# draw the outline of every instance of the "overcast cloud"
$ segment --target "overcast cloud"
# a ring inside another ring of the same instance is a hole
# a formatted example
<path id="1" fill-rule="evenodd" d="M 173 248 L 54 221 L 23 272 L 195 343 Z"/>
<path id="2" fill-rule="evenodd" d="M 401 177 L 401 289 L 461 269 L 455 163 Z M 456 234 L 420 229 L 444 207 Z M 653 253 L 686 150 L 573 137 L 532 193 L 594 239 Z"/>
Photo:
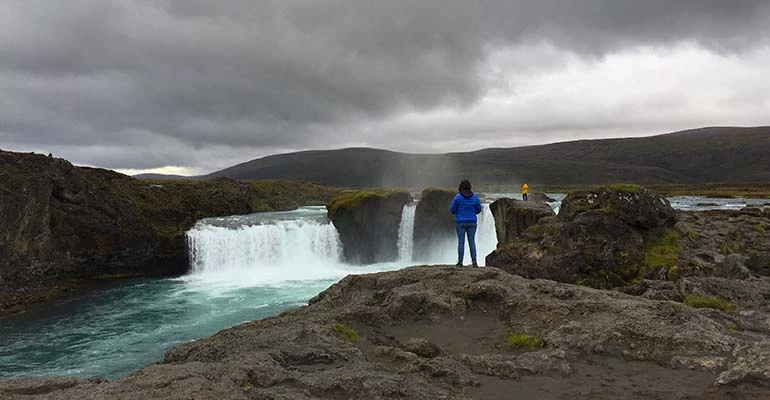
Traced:
<path id="1" fill-rule="evenodd" d="M 710 125 L 767 125 L 770 114 L 770 2 L 763 0 L 493 0 L 478 2 L 463 0 L 227 0 L 0 0 L 0 148 L 21 151 L 53 152 L 76 163 L 125 170 L 161 169 L 166 172 L 203 173 L 272 153 L 308 149 L 368 146 L 415 152 L 449 152 L 587 138 L 647 135 Z"/>

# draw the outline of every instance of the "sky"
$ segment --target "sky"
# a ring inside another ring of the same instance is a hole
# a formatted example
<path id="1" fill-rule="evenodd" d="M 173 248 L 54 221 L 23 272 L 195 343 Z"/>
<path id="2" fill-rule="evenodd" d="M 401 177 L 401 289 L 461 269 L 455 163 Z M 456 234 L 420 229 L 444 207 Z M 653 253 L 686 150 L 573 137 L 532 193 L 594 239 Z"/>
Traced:
<path id="1" fill-rule="evenodd" d="M 414 153 L 462 152 L 491 147 L 510 147 L 580 139 L 643 136 L 706 126 L 753 126 L 770 124 L 770 0 L 419 0 L 66 0 L 0 0 L 0 150 L 51 152 L 76 164 L 108 168 L 127 173 L 156 172 L 189 175 L 206 173 L 266 155 L 302 150 L 367 146 Z"/>

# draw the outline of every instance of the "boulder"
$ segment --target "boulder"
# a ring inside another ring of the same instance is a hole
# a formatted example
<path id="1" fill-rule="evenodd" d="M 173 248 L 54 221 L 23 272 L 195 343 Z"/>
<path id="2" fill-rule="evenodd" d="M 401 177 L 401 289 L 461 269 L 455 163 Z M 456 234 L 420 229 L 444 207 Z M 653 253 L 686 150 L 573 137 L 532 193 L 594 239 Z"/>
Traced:
<path id="1" fill-rule="evenodd" d="M 640 229 L 648 229 L 672 226 L 676 221 L 676 215 L 668 200 L 652 190 L 633 185 L 621 185 L 612 187 L 573 192 L 564 199 L 561 205 L 559 216 L 563 221 L 571 221 L 578 215 L 589 210 L 599 210 L 620 220 L 632 227 Z"/>
<path id="2" fill-rule="evenodd" d="M 503 198 L 497 200 L 490 205 L 490 210 L 495 220 L 495 226 L 498 242 L 500 244 L 504 244 L 519 236 L 529 227 L 536 224 L 543 218 L 555 215 L 553 211 L 549 205 L 532 201 L 523 201 L 507 198 Z"/>
<path id="3" fill-rule="evenodd" d="M 655 278 L 676 264 L 676 252 L 679 248 L 679 235 L 670 228 L 676 221 L 675 212 L 667 201 L 655 192 L 634 186 L 624 186 L 575 192 L 566 197 L 557 218 L 540 218 L 539 222 L 515 236 L 507 234 L 496 250 L 487 256 L 486 263 L 529 278 L 541 278 L 605 288 L 627 285 L 639 279 Z M 496 218 L 496 224 L 516 226 L 516 219 L 509 213 Z"/>
<path id="4" fill-rule="evenodd" d="M 393 261 L 398 258 L 398 233 L 403 207 L 413 200 L 408 191 L 388 190 L 376 190 L 374 191 L 353 191 L 344 193 L 334 198 L 327 204 L 328 216 L 338 230 L 343 248 L 343 252 L 346 262 L 354 264 L 368 264 Z"/>
<path id="5" fill-rule="evenodd" d="M 448 210 L 456 192 L 442 189 L 429 188 L 424 190 L 416 207 L 414 225 L 414 251 L 413 255 L 415 260 L 426 260 L 431 258 L 431 251 L 439 244 L 455 240 L 454 216 Z"/>

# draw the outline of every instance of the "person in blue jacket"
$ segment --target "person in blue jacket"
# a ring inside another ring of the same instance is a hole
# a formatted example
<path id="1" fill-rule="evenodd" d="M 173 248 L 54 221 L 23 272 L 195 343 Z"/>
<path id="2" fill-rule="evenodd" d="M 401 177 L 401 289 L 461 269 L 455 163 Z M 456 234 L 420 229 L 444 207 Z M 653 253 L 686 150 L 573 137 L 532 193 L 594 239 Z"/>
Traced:
<path id="1" fill-rule="evenodd" d="M 482 210 L 480 199 L 471 190 L 471 184 L 467 179 L 460 182 L 458 190 L 459 193 L 455 195 L 450 206 L 450 212 L 455 215 L 456 229 L 458 240 L 458 259 L 457 266 L 463 266 L 465 236 L 467 235 L 473 267 L 478 267 L 475 240 L 475 235 L 477 228 L 477 216 Z"/>

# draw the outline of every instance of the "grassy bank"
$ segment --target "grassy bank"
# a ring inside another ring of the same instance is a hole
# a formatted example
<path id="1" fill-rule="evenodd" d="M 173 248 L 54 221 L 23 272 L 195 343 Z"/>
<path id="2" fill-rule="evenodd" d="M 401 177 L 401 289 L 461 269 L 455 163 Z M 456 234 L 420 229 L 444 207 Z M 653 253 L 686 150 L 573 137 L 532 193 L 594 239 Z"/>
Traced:
<path id="1" fill-rule="evenodd" d="M 699 196 L 715 198 L 766 198 L 770 199 L 770 182 L 762 183 L 738 183 L 732 184 L 724 183 L 702 184 L 663 184 L 641 185 L 669 197 L 674 196 Z M 609 185 L 544 185 L 542 186 L 530 186 L 530 192 L 551 193 L 569 193 L 578 190 Z"/>

